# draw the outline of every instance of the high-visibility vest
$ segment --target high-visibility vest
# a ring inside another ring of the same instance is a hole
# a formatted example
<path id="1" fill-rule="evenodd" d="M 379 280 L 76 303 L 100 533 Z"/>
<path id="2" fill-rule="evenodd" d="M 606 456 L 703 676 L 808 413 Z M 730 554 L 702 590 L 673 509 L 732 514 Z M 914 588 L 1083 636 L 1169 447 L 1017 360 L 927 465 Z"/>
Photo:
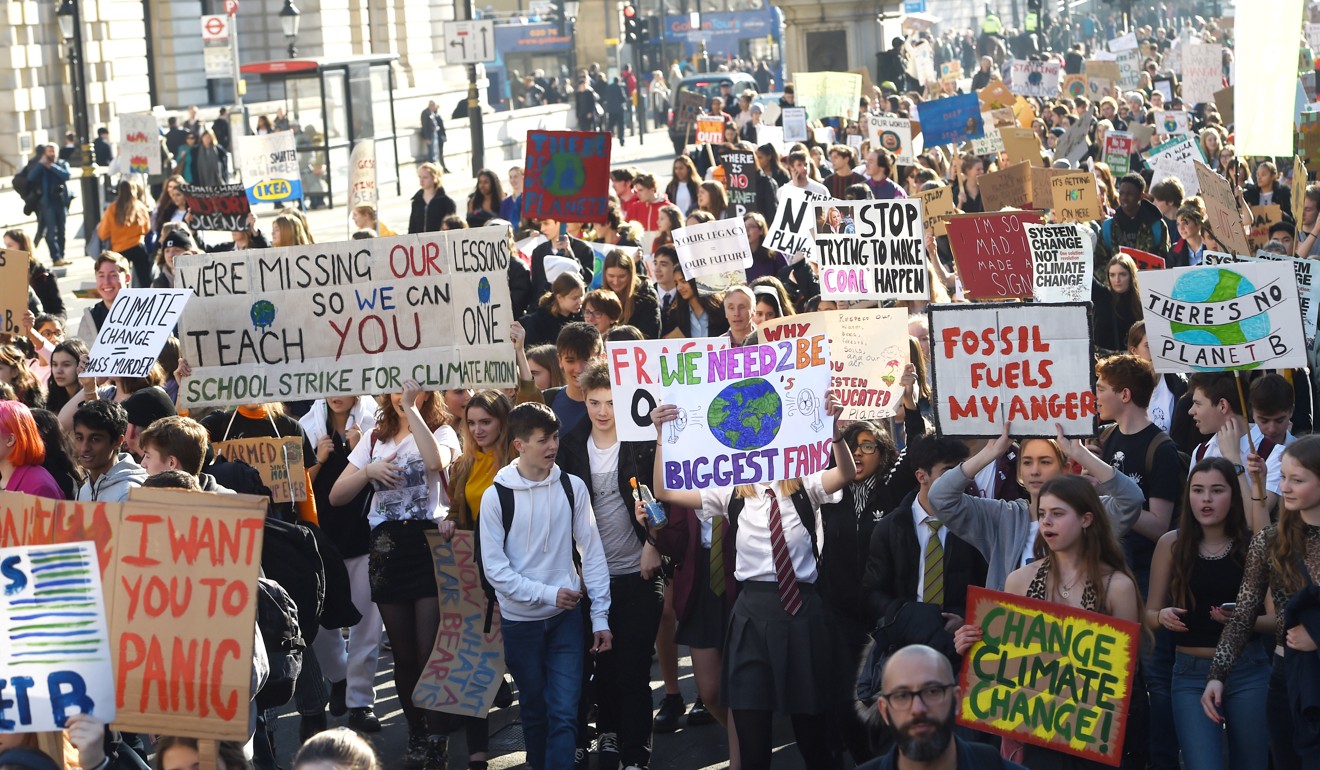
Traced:
<path id="1" fill-rule="evenodd" d="M 982 24 L 982 30 L 983 34 L 992 35 L 996 35 L 1002 33 L 1002 24 L 999 18 L 992 14 L 984 18 Z"/>
<path id="2" fill-rule="evenodd" d="M 1032 32 L 1037 31 L 1038 25 L 1038 14 L 1034 12 L 1028 12 L 1025 19 L 1025 30 L 1028 32 Z"/>

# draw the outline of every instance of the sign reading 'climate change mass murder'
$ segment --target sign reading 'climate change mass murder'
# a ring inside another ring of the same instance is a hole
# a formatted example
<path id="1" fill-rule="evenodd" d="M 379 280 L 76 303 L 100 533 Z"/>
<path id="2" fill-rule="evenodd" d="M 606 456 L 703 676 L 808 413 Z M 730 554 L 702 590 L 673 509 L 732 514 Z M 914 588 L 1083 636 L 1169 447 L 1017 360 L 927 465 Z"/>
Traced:
<path id="1" fill-rule="evenodd" d="M 523 204 L 524 216 L 536 219 L 552 219 L 562 222 L 604 222 L 608 206 L 611 135 L 605 132 L 530 131 L 527 135 L 527 147 Z"/>
<path id="2" fill-rule="evenodd" d="M 817 218 L 831 223 L 837 210 L 840 229 L 852 232 L 835 232 L 823 227 L 817 231 L 815 257 L 820 266 L 822 297 L 837 300 L 922 300 L 930 298 L 920 199 L 852 201 L 833 200 L 814 203 Z"/>
<path id="3" fill-rule="evenodd" d="M 825 412 L 825 400 L 830 384 L 828 339 L 823 333 L 809 338 L 784 339 L 775 343 L 711 351 L 695 349 L 660 356 L 661 401 L 679 407 L 678 418 L 664 425 L 660 438 L 665 489 L 678 490 L 716 488 L 796 478 L 822 470 L 830 463 L 833 421 Z"/>
<path id="4" fill-rule="evenodd" d="M 426 389 L 509 387 L 517 382 L 508 330 L 512 322 L 507 276 L 510 248 L 508 227 L 493 226 L 457 231 L 238 252 L 220 257 L 214 254 L 181 256 L 176 263 L 181 286 L 196 291 L 180 323 L 185 356 L 193 371 L 180 388 L 181 405 L 225 405 L 401 391 L 404 380 L 415 379 Z"/>

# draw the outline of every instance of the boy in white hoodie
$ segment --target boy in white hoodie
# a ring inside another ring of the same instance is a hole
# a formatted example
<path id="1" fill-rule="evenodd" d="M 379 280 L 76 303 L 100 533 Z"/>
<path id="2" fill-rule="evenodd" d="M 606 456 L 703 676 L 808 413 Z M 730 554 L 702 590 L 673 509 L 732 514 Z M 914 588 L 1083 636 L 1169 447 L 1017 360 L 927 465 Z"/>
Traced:
<path id="1" fill-rule="evenodd" d="M 496 473 L 493 486 L 483 494 L 479 524 L 481 553 L 485 575 L 498 596 L 506 663 L 519 688 L 522 700 L 522 718 L 529 766 L 542 770 L 571 770 L 575 764 L 576 725 L 584 656 L 581 603 L 584 584 L 590 603 L 594 653 L 611 650 L 609 571 L 591 506 L 589 490 L 580 478 L 563 474 L 555 464 L 559 443 L 559 420 L 547 405 L 527 402 L 514 408 L 508 415 L 508 429 L 518 458 Z M 581 562 L 581 576 L 572 559 L 575 547 Z"/>

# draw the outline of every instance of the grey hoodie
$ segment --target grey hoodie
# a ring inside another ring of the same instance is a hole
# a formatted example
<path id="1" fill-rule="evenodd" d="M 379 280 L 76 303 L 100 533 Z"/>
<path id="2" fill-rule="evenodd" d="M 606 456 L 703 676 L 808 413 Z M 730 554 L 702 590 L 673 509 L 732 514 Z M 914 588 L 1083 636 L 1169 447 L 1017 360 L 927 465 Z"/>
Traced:
<path id="1" fill-rule="evenodd" d="M 561 469 L 553 465 L 546 480 L 532 481 L 519 474 L 516 460 L 497 472 L 493 481 L 513 491 L 514 515 L 510 530 L 506 536 L 497 488 L 493 485 L 483 494 L 480 510 L 481 553 L 486 577 L 498 595 L 501 617 L 511 621 L 532 621 L 548 619 L 564 612 L 556 606 L 559 589 L 583 590 L 583 582 L 591 603 L 592 632 L 607 631 L 610 602 L 608 567 L 592 510 L 590 492 L 583 481 L 574 475 L 569 477 L 574 489 L 574 507 L 572 511 L 560 481 Z M 572 558 L 574 543 L 581 560 L 582 574 L 580 578 Z"/>
<path id="2" fill-rule="evenodd" d="M 77 501 L 123 502 L 131 489 L 142 485 L 148 476 L 147 471 L 135 462 L 130 454 L 122 451 L 118 456 L 116 463 L 104 474 L 94 481 L 90 477 L 81 486 L 77 495 Z"/>

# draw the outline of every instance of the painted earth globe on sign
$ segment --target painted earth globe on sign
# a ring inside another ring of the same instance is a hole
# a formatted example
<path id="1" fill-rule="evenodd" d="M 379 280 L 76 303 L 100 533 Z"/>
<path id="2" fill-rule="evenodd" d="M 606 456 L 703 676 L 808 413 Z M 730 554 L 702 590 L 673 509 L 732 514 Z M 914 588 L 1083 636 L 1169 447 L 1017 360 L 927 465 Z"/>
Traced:
<path id="1" fill-rule="evenodd" d="M 250 317 L 254 328 L 263 330 L 273 326 L 276 314 L 276 308 L 269 300 L 259 300 L 253 303 L 250 309 Z"/>
<path id="2" fill-rule="evenodd" d="M 1218 303 L 1249 295 L 1258 289 L 1247 278 L 1231 270 L 1219 268 L 1188 272 L 1176 281 L 1171 292 L 1172 298 L 1179 301 L 1193 303 Z M 1266 338 L 1272 329 L 1268 313 L 1263 312 L 1237 321 L 1214 325 L 1193 325 L 1171 321 L 1171 333 L 1175 340 L 1190 345 L 1238 345 Z M 1239 368 L 1246 369 L 1257 368 L 1260 364 L 1252 363 Z"/>
<path id="3" fill-rule="evenodd" d="M 571 153 L 561 152 L 552 154 L 541 170 L 541 185 L 549 194 L 556 196 L 576 195 L 582 190 L 586 180 L 586 171 L 581 157 Z"/>
<path id="4" fill-rule="evenodd" d="M 748 451 L 764 447 L 774 439 L 782 425 L 782 405 L 780 397 L 770 383 L 760 378 L 752 378 L 731 383 L 716 396 L 707 411 L 707 424 L 714 437 L 730 449 Z"/>

